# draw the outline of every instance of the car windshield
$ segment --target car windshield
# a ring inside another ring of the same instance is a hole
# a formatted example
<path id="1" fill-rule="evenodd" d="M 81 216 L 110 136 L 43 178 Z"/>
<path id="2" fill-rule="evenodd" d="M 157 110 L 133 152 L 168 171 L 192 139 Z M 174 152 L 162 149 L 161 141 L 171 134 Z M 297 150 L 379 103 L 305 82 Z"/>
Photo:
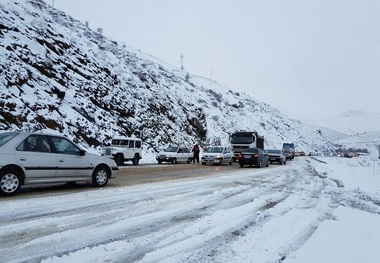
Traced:
<path id="1" fill-rule="evenodd" d="M 222 153 L 223 151 L 223 147 L 208 147 L 205 152 L 210 153 Z"/>
<path id="2" fill-rule="evenodd" d="M 9 141 L 14 137 L 19 134 L 15 132 L 10 132 L 8 133 L 4 133 L 0 134 L 0 147 L 7 143 Z"/>
<path id="3" fill-rule="evenodd" d="M 244 152 L 241 153 L 258 153 L 258 149 L 256 148 L 248 148 L 242 151 Z"/>
<path id="4" fill-rule="evenodd" d="M 177 152 L 178 148 L 179 147 L 169 147 L 165 149 L 164 152 Z"/>
<path id="5" fill-rule="evenodd" d="M 267 150 L 267 153 L 275 153 L 280 154 L 281 152 L 281 150 Z"/>

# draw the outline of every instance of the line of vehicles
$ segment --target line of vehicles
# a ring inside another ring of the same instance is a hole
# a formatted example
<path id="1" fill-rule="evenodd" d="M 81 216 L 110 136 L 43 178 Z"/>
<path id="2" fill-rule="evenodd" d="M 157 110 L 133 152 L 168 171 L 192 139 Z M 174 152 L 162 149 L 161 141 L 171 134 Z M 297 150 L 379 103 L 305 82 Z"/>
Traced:
<path id="1" fill-rule="evenodd" d="M 102 156 L 86 152 L 73 142 L 63 136 L 34 132 L 5 132 L 0 134 L 0 195 L 7 196 L 16 194 L 22 185 L 86 181 L 97 187 L 102 187 L 106 185 L 109 179 L 116 177 L 118 167 L 128 161 L 137 166 L 142 157 L 142 140 L 138 138 L 116 137 L 111 140 L 111 145 L 104 148 Z M 236 132 L 230 136 L 230 146 L 213 145 L 205 148 L 200 159 L 201 165 L 212 164 L 222 165 L 227 164 L 231 165 L 235 161 L 239 162 L 240 168 L 246 165 L 260 167 L 275 162 L 286 165 L 286 159 L 294 159 L 294 144 L 286 144 L 282 150 L 264 150 L 264 137 L 259 135 L 255 132 Z M 156 158 L 159 165 L 165 162 L 174 164 L 179 163 L 192 163 L 193 159 L 193 152 L 189 147 L 175 146 L 170 146 L 158 154 Z"/>
<path id="2" fill-rule="evenodd" d="M 254 165 L 259 167 L 273 163 L 286 164 L 286 161 L 294 158 L 295 154 L 295 147 L 294 143 L 284 143 L 282 149 L 264 150 L 264 136 L 259 136 L 256 131 L 239 131 L 230 135 L 230 146 L 225 146 L 213 145 L 205 148 L 200 159 L 202 165 L 211 164 L 231 164 L 237 160 L 242 168 L 245 164 Z M 116 137 L 111 142 L 111 146 L 104 148 L 104 155 L 114 159 L 117 165 L 121 165 L 128 161 L 132 161 L 133 165 L 137 165 L 142 156 L 141 149 L 142 142 L 140 138 Z M 159 152 L 156 157 L 157 164 L 168 163 L 191 163 L 193 160 L 193 153 L 191 148 L 183 146 L 172 145 Z"/>

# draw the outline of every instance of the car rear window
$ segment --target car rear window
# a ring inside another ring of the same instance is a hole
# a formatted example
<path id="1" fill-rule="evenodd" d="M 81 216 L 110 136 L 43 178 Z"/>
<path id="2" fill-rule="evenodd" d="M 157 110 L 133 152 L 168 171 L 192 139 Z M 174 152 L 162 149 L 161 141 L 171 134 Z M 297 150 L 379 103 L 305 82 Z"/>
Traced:
<path id="1" fill-rule="evenodd" d="M 17 133 L 13 132 L 15 133 L 4 133 L 0 134 L 0 147 L 4 145 L 13 138 L 19 134 Z"/>
<path id="2" fill-rule="evenodd" d="M 242 152 L 246 152 L 257 153 L 258 151 L 258 149 L 256 148 L 250 148 L 246 149 Z"/>

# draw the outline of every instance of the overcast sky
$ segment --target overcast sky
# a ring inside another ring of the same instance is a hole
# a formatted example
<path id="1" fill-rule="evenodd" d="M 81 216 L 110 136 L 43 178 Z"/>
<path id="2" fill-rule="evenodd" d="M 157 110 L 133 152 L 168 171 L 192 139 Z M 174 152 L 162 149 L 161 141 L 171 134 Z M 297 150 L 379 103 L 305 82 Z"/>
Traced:
<path id="1" fill-rule="evenodd" d="M 134 47 L 176 66 L 180 67 L 180 57 L 182 53 L 185 71 L 210 78 L 232 90 L 246 92 L 255 99 L 268 103 L 291 116 L 305 120 L 322 120 L 349 110 L 358 109 L 370 113 L 380 113 L 379 99 L 380 95 L 380 0 L 318 0 L 314 1 L 298 0 L 107 0 L 44 0 L 48 3 L 83 22 L 88 21 L 91 28 L 102 28 L 105 36 Z"/>

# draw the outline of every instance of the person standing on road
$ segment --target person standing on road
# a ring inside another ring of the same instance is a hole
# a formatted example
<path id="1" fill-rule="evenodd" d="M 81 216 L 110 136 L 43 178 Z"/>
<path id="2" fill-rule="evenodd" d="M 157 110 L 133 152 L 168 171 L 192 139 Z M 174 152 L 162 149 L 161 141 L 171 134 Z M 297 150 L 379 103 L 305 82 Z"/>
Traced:
<path id="1" fill-rule="evenodd" d="M 193 148 L 192 153 L 193 151 L 193 162 L 194 164 L 196 160 L 198 164 L 199 162 L 199 154 L 200 150 L 198 144 L 196 144 Z"/>

